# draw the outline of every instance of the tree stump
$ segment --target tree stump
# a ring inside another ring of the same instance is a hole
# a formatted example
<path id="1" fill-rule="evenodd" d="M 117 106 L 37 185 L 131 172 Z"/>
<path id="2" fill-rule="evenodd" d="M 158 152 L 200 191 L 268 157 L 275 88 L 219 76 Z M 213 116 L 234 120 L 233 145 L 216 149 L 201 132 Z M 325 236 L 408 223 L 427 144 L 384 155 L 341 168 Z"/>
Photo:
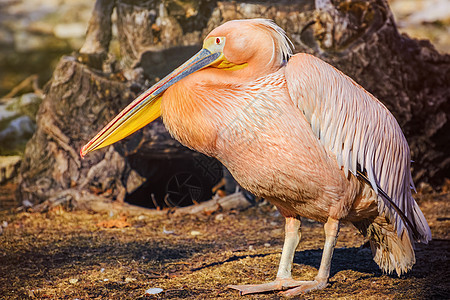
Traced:
<path id="1" fill-rule="evenodd" d="M 74 57 L 63 57 L 56 68 L 51 81 L 47 87 L 45 98 L 39 109 L 37 120 L 38 129 L 27 145 L 21 167 L 19 195 L 22 200 L 27 200 L 35 204 L 47 201 L 53 202 L 70 201 L 76 202 L 81 200 L 79 191 L 107 197 L 116 200 L 123 201 L 125 194 L 125 188 L 122 183 L 121 179 L 127 166 L 125 159 L 112 148 L 96 153 L 84 160 L 79 157 L 78 150 L 82 145 L 84 140 L 89 139 L 93 131 L 93 125 L 106 122 L 113 117 L 115 112 L 132 99 L 133 95 L 124 81 L 118 80 L 112 80 L 93 71 L 86 66 L 76 61 Z M 100 178 L 91 182 L 91 178 Z"/>
<path id="2" fill-rule="evenodd" d="M 44 202 L 50 203 L 71 202 L 77 207 L 84 200 L 121 201 L 158 177 L 158 171 L 144 166 L 142 162 L 153 163 L 188 156 L 192 161 L 188 168 L 198 167 L 198 155 L 186 149 L 170 138 L 160 122 L 156 122 L 122 142 L 89 155 L 82 161 L 78 155 L 79 149 L 122 108 L 136 95 L 199 49 L 203 38 L 209 31 L 228 20 L 247 18 L 270 18 L 284 28 L 296 47 L 296 51 L 314 54 L 340 69 L 381 100 L 396 116 L 410 144 L 413 161 L 414 180 L 440 184 L 445 177 L 450 177 L 450 111 L 448 83 L 450 79 L 450 56 L 439 54 L 429 42 L 414 40 L 399 34 L 387 2 L 383 0 L 357 1 L 297 1 L 277 3 L 269 2 L 256 3 L 243 1 L 224 2 L 209 0 L 189 2 L 179 1 L 97 0 L 85 43 L 79 54 L 62 58 L 47 88 L 38 116 L 38 129 L 27 147 L 21 169 L 19 196 L 36 204 Z M 121 48 L 121 60 L 115 61 L 108 54 L 112 10 L 115 6 L 117 14 L 118 38 Z M 200 165 L 218 168 L 209 161 Z"/>

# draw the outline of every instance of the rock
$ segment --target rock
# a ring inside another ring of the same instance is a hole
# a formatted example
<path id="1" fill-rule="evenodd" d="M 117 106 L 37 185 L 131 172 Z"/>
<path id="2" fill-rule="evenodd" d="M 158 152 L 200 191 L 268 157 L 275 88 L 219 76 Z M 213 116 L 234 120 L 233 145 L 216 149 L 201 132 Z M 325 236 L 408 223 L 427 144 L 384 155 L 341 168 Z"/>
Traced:
<path id="1" fill-rule="evenodd" d="M 20 114 L 28 116 L 34 123 L 36 120 L 36 115 L 42 100 L 39 96 L 33 93 L 28 93 L 16 98 L 12 99 L 6 103 L 6 109 L 10 111 L 14 111 Z"/>
<path id="2" fill-rule="evenodd" d="M 54 32 L 55 37 L 62 39 L 81 38 L 85 36 L 86 30 L 86 25 L 83 23 L 68 23 L 64 24 L 57 24 L 54 28 L 53 32 Z"/>
<path id="3" fill-rule="evenodd" d="M 162 288 L 150 288 L 145 291 L 145 295 L 153 295 L 158 294 L 164 291 L 163 290 Z"/>
<path id="4" fill-rule="evenodd" d="M 11 146 L 10 142 L 19 144 L 22 139 L 27 140 L 32 135 L 35 130 L 35 125 L 32 121 L 28 116 L 19 116 L 8 123 L 8 127 L 0 131 L 0 141 L 5 144 L 9 143 L 8 148 L 12 147 Z"/>
<path id="5" fill-rule="evenodd" d="M 18 154 L 23 152 L 26 142 L 30 139 L 36 128 L 35 117 L 39 106 L 42 100 L 36 94 L 26 94 L 20 97 L 10 99 L 0 105 L 0 146 L 0 155 L 5 155 Z"/>

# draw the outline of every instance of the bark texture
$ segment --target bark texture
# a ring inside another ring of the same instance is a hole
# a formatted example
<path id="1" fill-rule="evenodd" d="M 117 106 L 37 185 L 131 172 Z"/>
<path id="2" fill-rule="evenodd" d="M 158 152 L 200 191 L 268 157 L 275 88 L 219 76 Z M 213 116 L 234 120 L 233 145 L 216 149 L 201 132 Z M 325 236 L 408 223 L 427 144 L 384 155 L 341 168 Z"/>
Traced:
<path id="1" fill-rule="evenodd" d="M 97 74 L 78 62 L 72 57 L 63 57 L 56 69 L 51 81 L 47 87 L 46 96 L 38 112 L 37 124 L 38 128 L 32 139 L 28 142 L 21 167 L 20 186 L 20 195 L 22 200 L 28 200 L 36 204 L 49 200 L 53 202 L 82 200 L 66 191 L 76 188 L 88 193 L 108 196 L 112 199 L 123 200 L 125 193 L 125 189 L 121 181 L 126 165 L 125 160 L 112 147 L 106 151 L 96 153 L 85 160 L 81 160 L 78 152 L 84 140 L 89 139 L 94 124 L 107 122 L 119 108 L 132 98 L 125 83 L 107 78 Z M 99 180 L 89 180 L 95 177 Z"/>
<path id="2" fill-rule="evenodd" d="M 78 150 L 87 141 L 139 92 L 182 62 L 200 47 L 203 37 L 212 29 L 229 20 L 247 18 L 270 18 L 284 28 L 296 47 L 296 51 L 314 54 L 340 69 L 381 100 L 396 116 L 409 142 L 412 151 L 414 180 L 440 184 L 445 177 L 450 177 L 450 106 L 449 102 L 450 56 L 438 53 L 429 42 L 414 40 L 398 32 L 391 12 L 385 0 L 355 1 L 298 1 L 275 3 L 267 1 L 257 3 L 241 1 L 223 2 L 210 0 L 192 1 L 157 1 L 120 0 L 112 1 L 98 0 L 88 31 L 87 43 L 76 56 L 78 61 L 72 57 L 62 58 L 47 89 L 46 96 L 39 112 L 37 132 L 28 144 L 21 170 L 20 197 L 38 204 L 49 199 L 73 199 L 95 194 L 107 199 L 123 201 L 124 197 L 154 179 L 155 171 L 144 170 L 141 162 L 184 157 L 192 158 L 197 156 L 170 139 L 160 122 L 147 127 L 124 142 L 89 155 L 83 161 L 79 159 Z M 104 60 L 110 33 L 110 14 L 97 11 L 110 12 L 115 5 L 117 15 L 118 38 L 121 49 L 121 60 L 112 64 L 110 59 L 102 62 L 102 66 L 88 58 L 101 52 Z M 106 37 L 101 35 L 101 31 L 107 32 Z M 105 69 L 105 61 L 110 65 Z M 103 68 L 103 72 L 93 70 Z"/>

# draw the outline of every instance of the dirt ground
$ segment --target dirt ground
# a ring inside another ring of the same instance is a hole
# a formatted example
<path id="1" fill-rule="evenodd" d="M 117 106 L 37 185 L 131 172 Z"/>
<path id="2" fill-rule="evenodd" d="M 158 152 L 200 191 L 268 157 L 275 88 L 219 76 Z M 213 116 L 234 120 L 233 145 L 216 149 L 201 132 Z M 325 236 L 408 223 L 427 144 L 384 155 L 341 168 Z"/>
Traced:
<path id="1" fill-rule="evenodd" d="M 282 245 L 284 220 L 272 206 L 266 203 L 260 204 L 244 211 L 216 212 L 208 215 L 178 216 L 169 213 L 151 214 L 144 210 L 140 213 L 126 213 L 73 211 L 60 207 L 41 213 L 12 209 L 0 211 L 0 299 L 239 299 L 238 292 L 227 288 L 227 284 L 261 283 L 275 278 Z M 416 251 L 417 262 L 412 271 L 401 277 L 383 274 L 372 260 L 370 249 L 364 246 L 364 239 L 353 227 L 346 225 L 342 227 L 332 263 L 330 283 L 326 289 L 309 293 L 299 299 L 450 299 L 450 233 L 450 192 L 421 194 L 416 197 L 430 224 L 434 239 L 429 245 L 418 245 Z M 324 239 L 322 225 L 303 219 L 302 240 L 295 255 L 293 273 L 294 279 L 313 280 L 319 266 Z M 243 296 L 242 299 L 277 299 L 281 298 L 276 292 L 257 295 Z M 155 295 L 146 295 L 146 290 L 159 288 L 163 291 Z"/>

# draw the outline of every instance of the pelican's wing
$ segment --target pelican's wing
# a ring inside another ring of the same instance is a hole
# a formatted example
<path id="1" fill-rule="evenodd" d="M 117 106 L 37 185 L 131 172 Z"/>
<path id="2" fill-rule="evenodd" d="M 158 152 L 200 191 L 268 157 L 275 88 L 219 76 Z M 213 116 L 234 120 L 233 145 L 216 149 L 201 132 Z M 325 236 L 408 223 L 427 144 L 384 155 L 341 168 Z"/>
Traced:
<path id="1" fill-rule="evenodd" d="M 423 215 L 413 198 L 411 192 L 414 187 L 410 170 L 410 152 L 409 147 L 399 125 L 393 116 L 382 103 L 347 76 L 333 67 L 312 55 L 298 54 L 290 58 L 286 68 L 285 75 L 290 96 L 309 122 L 314 133 L 324 146 L 336 155 L 337 162 L 347 176 L 349 171 L 355 175 L 359 171 L 366 173 L 372 187 L 378 194 L 378 186 L 385 192 L 415 226 L 421 235 L 419 239 L 426 242 L 431 239 L 431 232 Z M 378 206 L 379 211 L 385 213 L 391 220 L 395 220 L 397 231 L 401 234 L 404 225 L 400 217 L 383 197 L 379 197 Z"/>

